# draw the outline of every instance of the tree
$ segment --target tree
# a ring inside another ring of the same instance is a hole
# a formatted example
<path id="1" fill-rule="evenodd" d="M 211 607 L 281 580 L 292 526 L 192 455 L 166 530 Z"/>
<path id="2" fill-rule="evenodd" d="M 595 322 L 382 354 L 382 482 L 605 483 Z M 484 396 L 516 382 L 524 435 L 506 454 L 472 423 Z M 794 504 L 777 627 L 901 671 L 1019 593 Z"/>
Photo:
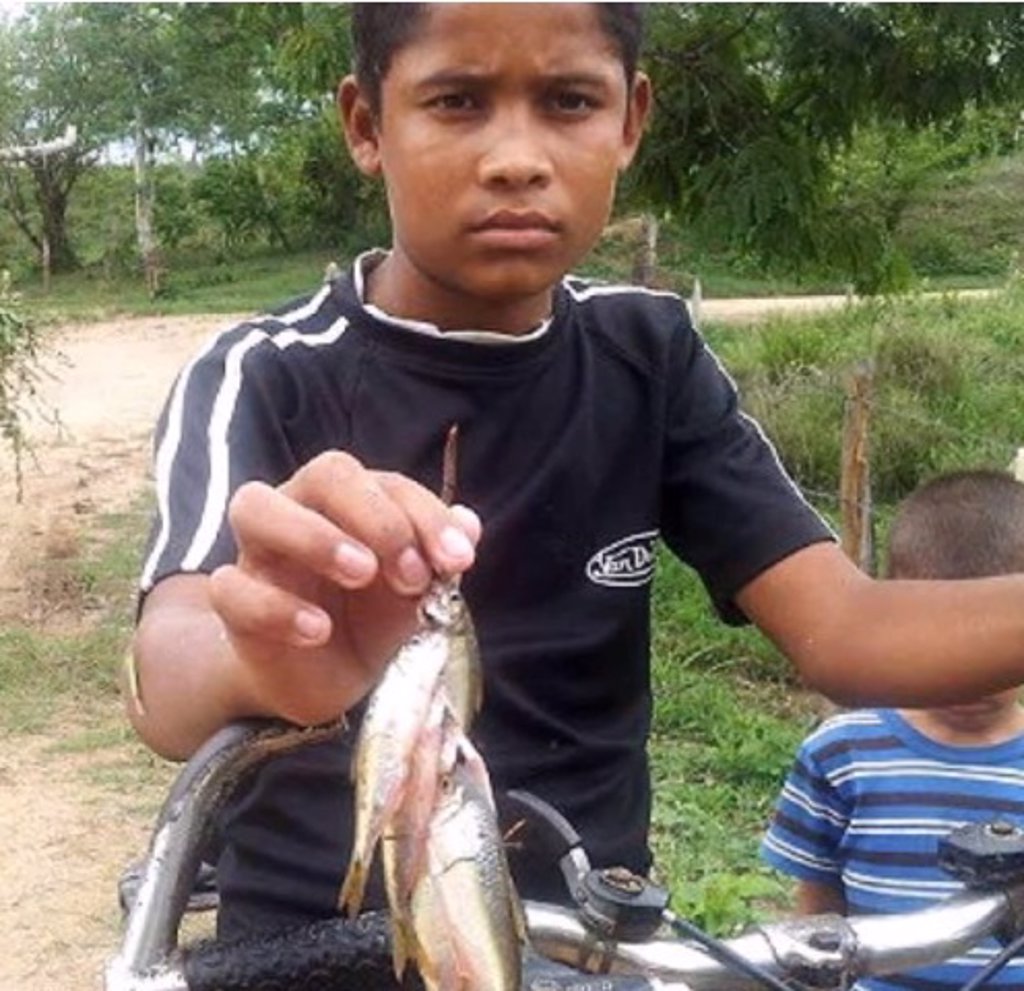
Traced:
<path id="1" fill-rule="evenodd" d="M 137 246 L 151 294 L 156 295 L 164 265 L 155 223 L 155 191 L 153 167 L 157 151 L 184 137 L 199 145 L 233 145 L 246 140 L 256 130 L 255 119 L 260 103 L 258 50 L 213 4 L 177 5 L 154 3 L 75 4 L 76 16 L 82 27 L 83 53 L 95 74 L 104 80 L 110 106 L 133 150 Z"/>
<path id="2" fill-rule="evenodd" d="M 1024 8 L 1014 4 L 661 4 L 651 7 L 647 66 L 654 80 L 657 103 L 652 130 L 635 169 L 628 200 L 635 206 L 669 210 L 744 251 L 797 268 L 832 263 L 868 286 L 885 283 L 886 231 L 870 221 L 835 210 L 833 163 L 863 125 L 886 121 L 911 130 L 942 123 L 953 131 L 966 109 L 1017 103 L 1024 94 Z"/>
<path id="3" fill-rule="evenodd" d="M 71 270 L 78 264 L 66 224 L 67 205 L 74 186 L 113 132 L 106 110 L 106 98 L 80 57 L 78 25 L 68 8 L 55 6 L 30 7 L 23 18 L 0 24 L 0 146 L 38 147 L 59 138 L 73 127 L 78 138 L 73 146 L 59 153 L 11 157 L 0 161 L 0 208 L 9 214 L 42 261 L 48 254 L 48 266 L 55 272 Z"/>

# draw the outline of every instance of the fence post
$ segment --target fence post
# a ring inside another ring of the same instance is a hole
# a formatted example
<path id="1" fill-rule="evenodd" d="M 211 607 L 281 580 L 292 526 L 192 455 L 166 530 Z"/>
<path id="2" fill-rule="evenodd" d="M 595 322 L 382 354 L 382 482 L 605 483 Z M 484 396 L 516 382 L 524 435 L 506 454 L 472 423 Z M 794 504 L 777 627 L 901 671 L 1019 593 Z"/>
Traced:
<path id="1" fill-rule="evenodd" d="M 875 573 L 875 556 L 869 452 L 869 429 L 874 370 L 873 361 L 867 360 L 857 364 L 847 382 L 842 443 L 840 490 L 841 540 L 843 551 L 867 574 Z"/>
<path id="2" fill-rule="evenodd" d="M 1024 447 L 1020 447 L 1017 451 L 1015 456 L 1009 467 L 1010 471 L 1018 481 L 1024 482 Z"/>

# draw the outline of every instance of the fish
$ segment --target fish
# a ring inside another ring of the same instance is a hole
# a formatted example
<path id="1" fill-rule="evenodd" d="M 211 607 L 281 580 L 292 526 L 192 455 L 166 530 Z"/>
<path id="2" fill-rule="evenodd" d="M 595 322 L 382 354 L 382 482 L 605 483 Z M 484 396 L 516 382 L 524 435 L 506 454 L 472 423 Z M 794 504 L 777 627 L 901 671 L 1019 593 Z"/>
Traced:
<path id="1" fill-rule="evenodd" d="M 397 650 L 372 694 L 360 730 L 352 767 L 356 796 L 354 840 L 349 866 L 339 897 L 339 906 L 354 917 L 362 906 L 365 887 L 378 841 L 399 813 L 416 763 L 414 756 L 436 695 L 442 693 L 441 703 L 463 727 L 471 723 L 483 699 L 479 651 L 469 611 L 454 579 L 434 578 L 420 606 L 418 628 Z M 418 810 L 402 813 L 403 818 L 426 822 L 433 804 L 432 795 L 423 798 L 427 785 L 420 781 L 414 803 Z"/>
<path id="2" fill-rule="evenodd" d="M 414 749 L 429 713 L 447 656 L 445 631 L 439 628 L 427 627 L 417 631 L 402 645 L 388 664 L 370 699 L 360 730 L 352 767 L 356 795 L 354 837 L 349 867 L 339 895 L 339 906 L 354 918 L 362 906 L 366 884 L 376 848 L 381 836 L 401 805 L 407 786 Z"/>
<path id="3" fill-rule="evenodd" d="M 470 611 L 455 579 L 441 581 L 424 602 L 423 611 L 428 620 L 447 629 L 449 637 L 443 678 L 445 688 L 451 708 L 462 727 L 468 732 L 481 707 L 483 699 L 483 679 L 479 645 Z"/>
<path id="4" fill-rule="evenodd" d="M 339 896 L 339 906 L 355 917 L 363 902 L 366 882 L 376 849 L 380 846 L 392 934 L 392 964 L 398 980 L 413 959 L 429 991 L 502 991 L 519 988 L 525 921 L 509 872 L 486 765 L 467 735 L 483 701 L 481 654 L 470 612 L 460 589 L 460 576 L 435 575 L 419 605 L 417 629 L 399 648 L 371 696 L 360 731 L 352 771 L 356 792 L 354 843 L 350 863 Z M 449 506 L 454 493 L 456 427 L 451 428 L 445 448 L 442 497 Z"/>
<path id="5" fill-rule="evenodd" d="M 526 936 L 523 914 L 509 871 L 489 785 L 483 786 L 475 758 L 462 737 L 455 745 L 456 760 L 453 767 L 442 776 L 427 839 L 427 865 L 413 892 L 410 909 L 415 942 L 413 950 L 421 977 L 429 991 L 518 991 L 521 980 L 522 947 Z"/>
<path id="6" fill-rule="evenodd" d="M 451 719 L 444 692 L 438 692 L 433 699 L 428 716 L 421 730 L 416 747 L 416 758 L 412 763 L 403 799 L 381 840 L 385 890 L 391 914 L 393 968 L 396 978 L 401 981 L 408 959 L 415 954 L 415 940 L 409 908 L 415 882 L 425 868 L 427 835 L 442 771 L 441 764 L 446 719 Z"/>

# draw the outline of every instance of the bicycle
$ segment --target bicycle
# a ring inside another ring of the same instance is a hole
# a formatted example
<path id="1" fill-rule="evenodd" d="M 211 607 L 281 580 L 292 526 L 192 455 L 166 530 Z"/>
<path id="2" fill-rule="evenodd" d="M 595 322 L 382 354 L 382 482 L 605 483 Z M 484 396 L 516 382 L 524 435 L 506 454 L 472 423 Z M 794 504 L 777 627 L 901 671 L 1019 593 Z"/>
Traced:
<path id="1" fill-rule="evenodd" d="M 574 828 L 552 808 L 526 792 L 510 792 L 498 802 L 502 818 L 519 822 L 561 869 L 577 907 L 571 908 L 529 901 L 524 904 L 530 945 L 524 956 L 522 989 L 530 991 L 739 991 L 760 987 L 846 988 L 858 977 L 893 973 L 942 961 L 994 935 L 1005 944 L 986 971 L 994 971 L 1024 945 L 1024 831 L 1009 823 L 996 822 L 957 829 L 940 843 L 941 866 L 965 882 L 967 890 L 935 906 L 900 915 L 862 917 L 812 916 L 760 925 L 737 937 L 719 942 L 670 912 L 666 891 L 623 870 L 593 870 Z M 344 730 L 341 724 L 303 729 L 275 721 L 255 720 L 233 724 L 216 734 L 181 770 L 155 823 L 148 854 L 130 901 L 122 943 L 107 967 L 105 991 L 395 991 L 386 914 L 372 911 L 353 921 L 336 918 L 256 940 L 178 945 L 178 932 L 217 812 L 244 774 L 279 754 L 334 738 Z M 988 976 L 984 971 L 964 989 L 974 991 Z"/>

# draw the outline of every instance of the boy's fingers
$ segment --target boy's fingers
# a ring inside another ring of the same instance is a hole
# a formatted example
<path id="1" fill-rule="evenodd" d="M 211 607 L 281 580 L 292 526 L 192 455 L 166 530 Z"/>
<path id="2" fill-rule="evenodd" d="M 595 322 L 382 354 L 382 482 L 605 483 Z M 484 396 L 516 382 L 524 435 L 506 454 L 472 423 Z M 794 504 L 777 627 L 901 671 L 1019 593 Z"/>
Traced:
<path id="1" fill-rule="evenodd" d="M 482 533 L 482 524 L 478 515 L 469 507 L 459 504 L 455 504 L 450 507 L 450 514 L 452 519 L 464 532 L 468 536 L 475 547 L 479 543 Z"/>
<path id="2" fill-rule="evenodd" d="M 378 477 L 382 487 L 393 500 L 403 508 L 415 531 L 417 539 L 428 557 L 431 569 L 444 574 L 458 574 L 469 568 L 475 559 L 475 546 L 481 531 L 479 519 L 466 507 L 449 507 L 430 491 L 405 476 L 394 474 L 383 474 Z"/>
<path id="3" fill-rule="evenodd" d="M 417 532 L 405 506 L 395 500 L 382 483 L 382 474 L 368 470 L 354 458 L 342 452 L 330 452 L 313 459 L 280 488 L 285 494 L 320 514 L 376 556 L 380 569 L 388 583 L 398 594 L 413 595 L 422 593 L 429 583 L 431 572 L 418 547 Z"/>
<path id="4" fill-rule="evenodd" d="M 299 563 L 306 568 L 347 588 L 364 587 L 377 574 L 377 558 L 368 548 L 342 531 L 325 517 L 266 484 L 255 482 L 240 487 L 230 503 L 229 517 L 242 557 L 259 565 L 281 559 Z"/>
<path id="5" fill-rule="evenodd" d="M 258 638 L 267 642 L 307 647 L 322 645 L 331 636 L 331 618 L 320 608 L 277 586 L 265 583 L 234 565 L 225 565 L 211 573 L 209 588 L 211 603 L 234 634 L 248 638 Z"/>
<path id="6" fill-rule="evenodd" d="M 388 584 L 400 594 L 419 594 L 425 590 L 434 572 L 461 573 L 473 563 L 480 521 L 466 509 L 455 512 L 424 486 L 400 474 L 370 471 L 344 452 L 331 452 L 314 459 L 281 488 L 288 495 L 328 518 L 346 534 L 375 554 Z"/>

